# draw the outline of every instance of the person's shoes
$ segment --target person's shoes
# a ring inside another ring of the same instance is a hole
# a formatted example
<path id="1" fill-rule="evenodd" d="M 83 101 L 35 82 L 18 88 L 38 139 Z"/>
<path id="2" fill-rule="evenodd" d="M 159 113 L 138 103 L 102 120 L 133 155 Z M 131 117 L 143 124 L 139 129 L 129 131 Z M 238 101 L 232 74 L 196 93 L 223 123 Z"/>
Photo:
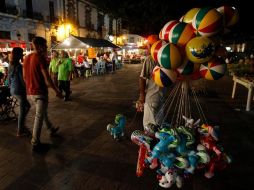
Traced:
<path id="1" fill-rule="evenodd" d="M 48 144 L 37 143 L 39 144 L 32 145 L 32 151 L 36 153 L 46 153 L 49 149 L 50 148 Z"/>
<path id="2" fill-rule="evenodd" d="M 42 149 L 42 144 L 41 143 L 37 143 L 39 144 L 32 145 L 32 151 L 38 151 Z"/>
<path id="3" fill-rule="evenodd" d="M 50 131 L 50 135 L 52 136 L 56 135 L 56 134 L 59 129 L 59 127 L 54 127 L 56 128 L 52 128 Z"/>
<path id="4" fill-rule="evenodd" d="M 26 136 L 28 137 L 31 136 L 31 132 L 26 128 L 22 129 L 22 130 L 17 132 L 17 137 L 21 137 Z"/>
<path id="5" fill-rule="evenodd" d="M 64 96 L 64 101 L 70 101 L 70 98 L 68 97 L 69 98 L 65 97 Z"/>

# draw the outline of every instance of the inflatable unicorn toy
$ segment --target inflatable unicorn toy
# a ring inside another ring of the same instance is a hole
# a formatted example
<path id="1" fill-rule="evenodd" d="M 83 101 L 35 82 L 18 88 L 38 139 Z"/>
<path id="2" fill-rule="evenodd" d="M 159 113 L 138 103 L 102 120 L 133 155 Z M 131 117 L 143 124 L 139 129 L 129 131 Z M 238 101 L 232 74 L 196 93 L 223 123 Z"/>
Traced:
<path id="1" fill-rule="evenodd" d="M 179 175 L 178 174 L 176 170 L 174 169 L 167 171 L 164 177 L 163 175 L 162 177 L 159 181 L 159 185 L 164 188 L 169 188 L 174 184 L 176 184 L 177 187 L 180 188 L 183 186 L 183 178 Z"/>
<path id="2" fill-rule="evenodd" d="M 149 157 L 145 160 L 146 163 L 150 165 L 154 161 L 152 160 L 157 159 L 163 154 L 167 154 L 169 151 L 169 145 L 176 140 L 174 134 L 174 130 L 172 129 L 168 130 L 162 130 L 161 132 L 157 132 L 155 133 L 155 137 L 160 140 L 153 148 L 151 152 L 150 153 Z M 153 165 L 152 167 L 154 168 Z"/>
<path id="3" fill-rule="evenodd" d="M 199 130 L 198 130 L 201 134 L 200 141 L 203 146 L 207 148 L 205 149 L 210 153 L 211 157 L 210 161 L 208 164 L 208 169 L 206 173 L 205 172 L 205 177 L 210 178 L 211 178 L 214 176 L 215 170 L 221 170 L 225 168 L 230 162 L 231 164 L 231 159 L 227 154 L 223 152 L 223 148 L 218 144 L 218 137 L 216 129 L 216 127 L 214 127 L 207 125 L 203 124 Z"/>
<path id="4" fill-rule="evenodd" d="M 196 121 L 195 122 L 193 118 L 187 118 L 187 117 L 183 115 L 182 118 L 184 119 L 185 123 L 185 127 L 187 127 L 192 129 L 198 127 L 200 122 L 200 119 L 199 119 Z"/>
<path id="5" fill-rule="evenodd" d="M 157 170 L 157 173 L 162 176 L 162 175 L 166 175 L 165 174 L 170 168 L 174 166 L 175 159 L 176 159 L 174 154 L 173 153 L 169 153 L 167 154 L 163 154 L 163 155 L 159 157 L 159 160 L 161 164 L 161 168 Z"/>
<path id="6" fill-rule="evenodd" d="M 140 146 L 143 145 L 148 149 L 146 150 L 150 151 L 151 149 L 151 147 L 153 139 L 144 132 L 139 130 L 134 130 L 136 131 L 133 131 L 131 135 L 131 140 L 136 144 Z"/>
<path id="7" fill-rule="evenodd" d="M 126 124 L 126 120 L 125 116 L 121 114 L 117 114 L 115 117 L 115 124 L 109 124 L 107 125 L 107 129 L 114 138 L 114 139 L 118 140 L 122 137 L 124 136 L 124 129 Z"/>

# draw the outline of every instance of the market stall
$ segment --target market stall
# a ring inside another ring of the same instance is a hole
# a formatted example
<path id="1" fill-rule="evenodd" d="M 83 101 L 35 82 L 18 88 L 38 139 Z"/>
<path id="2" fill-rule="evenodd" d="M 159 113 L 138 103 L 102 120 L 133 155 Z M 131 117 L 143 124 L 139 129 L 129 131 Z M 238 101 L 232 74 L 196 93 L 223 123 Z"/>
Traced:
<path id="1" fill-rule="evenodd" d="M 118 46 L 117 46 L 109 41 L 104 39 L 87 38 L 70 35 L 69 37 L 64 40 L 64 41 L 51 48 L 51 50 L 67 50 L 75 59 L 79 53 L 83 51 L 87 51 L 88 57 L 91 59 L 96 57 L 96 54 L 100 53 L 104 53 L 105 51 L 109 51 L 113 49 L 122 49 Z"/>
<path id="2" fill-rule="evenodd" d="M 120 49 L 120 47 L 114 44 L 107 40 L 103 39 L 87 38 L 75 36 L 71 35 L 71 36 L 67 38 L 62 42 L 52 48 L 52 50 L 58 50 L 75 49 L 73 50 L 82 49 L 87 49 L 88 47 L 99 48 L 107 48 Z"/>

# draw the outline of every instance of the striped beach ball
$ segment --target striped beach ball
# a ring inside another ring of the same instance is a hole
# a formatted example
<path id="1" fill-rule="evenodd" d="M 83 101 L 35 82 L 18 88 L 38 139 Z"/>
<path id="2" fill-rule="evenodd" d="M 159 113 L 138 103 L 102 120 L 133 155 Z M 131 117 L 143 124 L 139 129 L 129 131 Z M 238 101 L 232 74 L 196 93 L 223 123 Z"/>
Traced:
<path id="1" fill-rule="evenodd" d="M 161 66 L 167 69 L 175 69 L 181 65 L 182 61 L 181 55 L 179 50 L 177 46 L 171 43 L 166 43 L 168 44 L 163 45 L 159 50 L 157 55 L 158 61 L 160 65 Z"/>
<path id="2" fill-rule="evenodd" d="M 153 69 L 152 76 L 152 77 L 154 81 L 158 86 L 163 87 L 168 87 L 172 85 L 172 84 L 176 82 L 176 77 L 177 79 L 176 73 L 172 70 L 170 70 L 157 66 Z"/>
<path id="3" fill-rule="evenodd" d="M 157 62 L 158 62 L 158 57 L 157 57 L 159 49 L 164 45 L 168 43 L 164 42 L 166 41 L 160 40 L 156 42 L 152 45 L 150 52 L 151 50 L 151 55 L 154 61 Z"/>
<path id="4" fill-rule="evenodd" d="M 223 23 L 223 19 L 221 13 L 219 13 L 216 9 L 206 8 L 201 8 L 197 13 L 193 19 L 192 24 L 192 25 L 195 30 L 196 34 L 199 36 L 203 36 L 210 37 L 216 34 L 222 29 Z"/>
<path id="5" fill-rule="evenodd" d="M 180 22 L 176 20 L 171 20 L 173 21 L 170 21 L 164 25 L 159 34 L 159 38 L 162 40 L 170 41 L 169 40 L 169 33 L 173 26 L 174 26 L 178 23 Z"/>
<path id="6" fill-rule="evenodd" d="M 217 58 L 213 58 L 215 59 L 212 59 L 206 63 L 205 64 L 201 64 L 200 68 L 200 72 L 203 78 L 207 79 L 208 80 L 217 80 L 224 76 L 225 73 L 227 69 L 227 65 L 223 59 Z"/>
<path id="7" fill-rule="evenodd" d="M 218 11 L 222 14 L 223 18 L 223 23 L 224 27 L 227 27 L 235 25 L 238 21 L 239 19 L 239 15 L 238 11 L 234 7 L 226 6 L 222 6 L 218 8 L 217 7 L 217 11 Z"/>
<path id="8" fill-rule="evenodd" d="M 191 24 L 183 23 L 185 22 L 181 22 L 176 24 L 172 27 L 172 28 L 169 33 L 169 42 L 182 46 L 186 45 L 189 40 L 196 36 L 192 27 Z"/>
<path id="9" fill-rule="evenodd" d="M 211 59 L 214 54 L 215 50 L 215 46 L 212 40 L 206 37 L 195 37 L 188 42 L 185 48 L 185 51 L 187 56 L 189 60 L 195 63 L 202 63 L 206 62 Z"/>
<path id="10" fill-rule="evenodd" d="M 198 70 L 199 70 L 200 66 L 200 64 L 198 63 L 194 63 L 192 62 L 186 57 L 183 62 L 183 64 L 179 67 L 177 69 L 178 73 L 182 75 L 188 75 L 192 74 Z"/>
<path id="11" fill-rule="evenodd" d="M 189 10 L 182 18 L 182 22 L 188 23 L 192 23 L 192 21 L 194 17 L 200 9 L 201 8 L 193 8 Z"/>
<path id="12" fill-rule="evenodd" d="M 179 21 L 182 22 L 183 22 L 184 15 L 180 17 Z"/>

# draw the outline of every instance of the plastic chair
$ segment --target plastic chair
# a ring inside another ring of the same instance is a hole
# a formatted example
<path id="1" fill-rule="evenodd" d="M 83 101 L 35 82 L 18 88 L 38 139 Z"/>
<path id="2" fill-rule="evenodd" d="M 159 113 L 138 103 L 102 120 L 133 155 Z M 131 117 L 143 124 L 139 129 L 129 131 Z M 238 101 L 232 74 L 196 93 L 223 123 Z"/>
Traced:
<path id="1" fill-rule="evenodd" d="M 107 71 L 106 70 L 105 62 L 101 61 L 99 63 L 99 72 L 97 73 L 102 74 L 103 74 Z"/>
<path id="2" fill-rule="evenodd" d="M 99 73 L 99 62 L 97 62 L 93 67 L 93 74 L 94 72 L 97 76 Z"/>

